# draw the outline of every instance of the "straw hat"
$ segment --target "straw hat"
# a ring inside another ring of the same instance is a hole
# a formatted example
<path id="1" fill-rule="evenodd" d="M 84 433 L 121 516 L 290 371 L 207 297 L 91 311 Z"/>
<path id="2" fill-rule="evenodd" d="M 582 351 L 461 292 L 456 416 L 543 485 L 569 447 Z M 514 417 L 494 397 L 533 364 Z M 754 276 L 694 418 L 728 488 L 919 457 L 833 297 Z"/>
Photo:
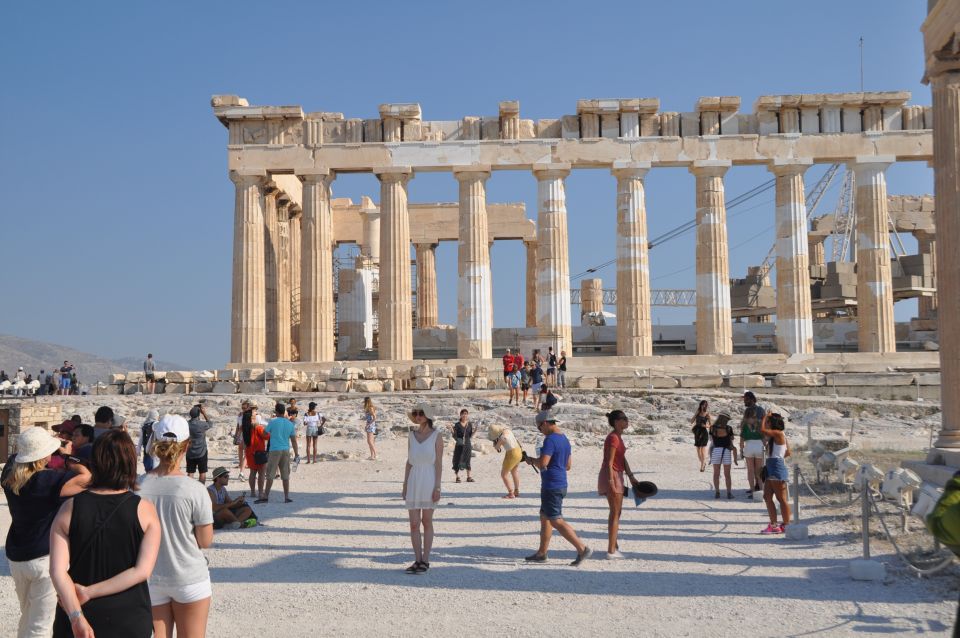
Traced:
<path id="1" fill-rule="evenodd" d="M 418 403 L 411 411 L 411 415 L 413 411 L 422 411 L 426 418 L 432 422 L 436 420 L 436 416 L 434 408 L 428 404 L 424 403 Z"/>
<path id="2" fill-rule="evenodd" d="M 502 434 L 504 429 L 501 425 L 493 424 L 488 427 L 487 436 L 488 440 L 492 441 L 496 441 Z"/>
<path id="3" fill-rule="evenodd" d="M 61 441 L 45 429 L 37 426 L 32 426 L 22 430 L 17 440 L 18 451 L 15 460 L 19 463 L 31 463 L 51 455 L 60 449 Z"/>

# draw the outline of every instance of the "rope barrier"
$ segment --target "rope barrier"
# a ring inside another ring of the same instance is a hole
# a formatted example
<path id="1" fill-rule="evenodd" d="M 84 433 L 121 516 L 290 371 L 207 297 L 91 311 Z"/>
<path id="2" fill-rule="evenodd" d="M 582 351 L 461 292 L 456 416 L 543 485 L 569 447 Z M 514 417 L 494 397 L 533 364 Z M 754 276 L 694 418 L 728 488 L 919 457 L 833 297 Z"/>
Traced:
<path id="1" fill-rule="evenodd" d="M 900 549 L 889 529 L 883 517 L 883 513 L 875 501 L 871 501 L 874 509 L 887 537 L 894 549 L 896 554 L 913 573 L 919 577 L 928 576 L 932 575 L 944 570 L 955 562 L 955 557 L 952 553 L 944 558 L 942 562 L 932 568 L 924 569 L 918 567 L 908 558 L 904 554 Z"/>
<path id="2" fill-rule="evenodd" d="M 841 508 L 850 506 L 855 504 L 862 498 L 865 491 L 861 491 L 856 498 L 852 499 L 847 502 L 841 503 L 831 503 L 825 500 L 813 490 L 802 471 L 798 466 L 795 470 L 805 486 L 812 496 L 814 496 L 823 506 L 831 508 Z"/>

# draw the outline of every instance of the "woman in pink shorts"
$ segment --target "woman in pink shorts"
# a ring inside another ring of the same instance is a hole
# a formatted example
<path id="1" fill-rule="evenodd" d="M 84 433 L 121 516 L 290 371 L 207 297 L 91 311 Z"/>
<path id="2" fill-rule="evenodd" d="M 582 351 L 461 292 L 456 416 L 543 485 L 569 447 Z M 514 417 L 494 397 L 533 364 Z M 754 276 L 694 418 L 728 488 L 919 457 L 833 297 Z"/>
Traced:
<path id="1" fill-rule="evenodd" d="M 598 491 L 601 496 L 605 496 L 609 505 L 608 528 L 608 543 L 607 558 L 612 560 L 625 558 L 619 550 L 617 539 L 624 495 L 624 471 L 632 483 L 637 483 L 625 457 L 626 450 L 622 435 L 629 426 L 628 418 L 622 410 L 614 410 L 606 415 L 610 426 L 613 430 L 606 438 L 604 445 L 604 455 L 598 478 Z"/>

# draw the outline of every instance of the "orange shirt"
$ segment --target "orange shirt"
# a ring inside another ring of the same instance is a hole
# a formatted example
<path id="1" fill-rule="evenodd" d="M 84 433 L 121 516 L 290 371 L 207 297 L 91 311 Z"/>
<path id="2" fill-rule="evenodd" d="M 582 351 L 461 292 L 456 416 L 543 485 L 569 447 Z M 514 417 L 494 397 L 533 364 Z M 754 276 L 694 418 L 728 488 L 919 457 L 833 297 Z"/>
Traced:
<path id="1" fill-rule="evenodd" d="M 621 437 L 615 432 L 611 432 L 606 438 L 604 444 L 604 450 L 603 467 L 607 469 L 610 465 L 610 455 L 613 454 L 613 471 L 622 473 L 625 469 L 625 445 Z"/>

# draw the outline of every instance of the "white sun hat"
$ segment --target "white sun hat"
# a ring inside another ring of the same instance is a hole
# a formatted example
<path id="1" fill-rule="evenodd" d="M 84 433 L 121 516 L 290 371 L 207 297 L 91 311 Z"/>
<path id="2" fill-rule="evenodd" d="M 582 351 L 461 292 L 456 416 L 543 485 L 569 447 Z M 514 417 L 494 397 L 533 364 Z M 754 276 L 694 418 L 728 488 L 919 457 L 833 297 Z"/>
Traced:
<path id="1" fill-rule="evenodd" d="M 60 449 L 61 443 L 60 439 L 42 427 L 32 426 L 22 430 L 17 440 L 17 453 L 15 461 L 19 463 L 31 463 L 51 455 Z"/>

